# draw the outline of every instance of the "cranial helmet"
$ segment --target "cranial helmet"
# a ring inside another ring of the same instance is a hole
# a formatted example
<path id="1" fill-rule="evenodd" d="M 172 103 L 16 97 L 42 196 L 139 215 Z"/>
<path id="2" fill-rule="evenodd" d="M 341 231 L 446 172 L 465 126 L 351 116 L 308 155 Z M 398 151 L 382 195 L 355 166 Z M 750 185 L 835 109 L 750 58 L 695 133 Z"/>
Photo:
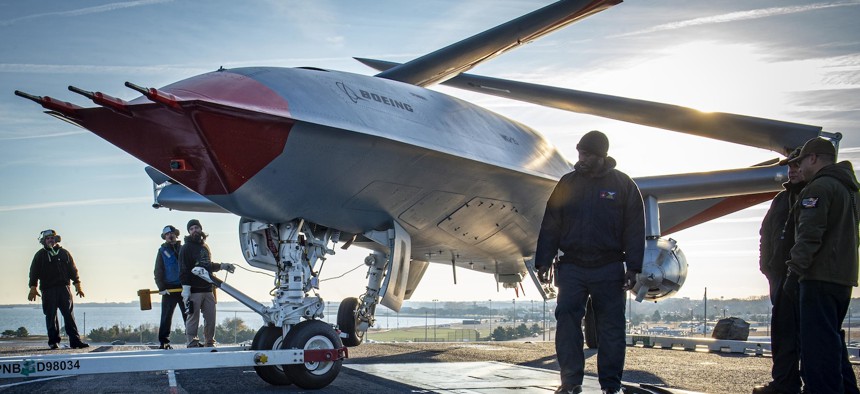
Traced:
<path id="1" fill-rule="evenodd" d="M 168 225 L 163 228 L 161 235 L 161 238 L 164 239 L 166 238 L 167 234 L 172 233 L 179 237 L 180 232 L 179 229 L 178 229 L 171 225 Z"/>
<path id="2" fill-rule="evenodd" d="M 48 229 L 41 232 L 39 237 L 38 239 L 40 243 L 40 244 L 45 245 L 45 239 L 48 237 L 54 237 L 56 243 L 60 243 L 61 242 L 61 238 L 54 229 Z"/>

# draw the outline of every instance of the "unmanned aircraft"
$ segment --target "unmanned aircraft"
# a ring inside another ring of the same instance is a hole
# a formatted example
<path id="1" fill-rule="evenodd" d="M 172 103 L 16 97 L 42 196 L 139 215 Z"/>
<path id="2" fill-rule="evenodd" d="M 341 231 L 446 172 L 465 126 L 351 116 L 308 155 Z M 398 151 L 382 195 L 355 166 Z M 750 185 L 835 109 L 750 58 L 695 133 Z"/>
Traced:
<path id="1" fill-rule="evenodd" d="M 359 345 L 374 322 L 377 304 L 396 310 L 413 294 L 430 262 L 487 273 L 505 288 L 517 288 L 528 277 L 546 202 L 560 176 L 573 170 L 573 163 L 561 156 L 551 143 L 529 127 L 468 102 L 429 88 L 440 84 L 575 112 L 584 113 L 771 150 L 784 155 L 810 138 L 824 135 L 838 144 L 841 134 L 823 132 L 821 127 L 725 113 L 705 113 L 678 106 L 468 74 L 473 66 L 617 4 L 620 0 L 562 0 L 400 65 L 380 59 L 357 59 L 381 72 L 371 76 L 313 67 L 285 68 L 263 67 L 221 69 L 156 88 L 125 84 L 143 95 L 129 102 L 101 93 L 69 86 L 99 106 L 87 108 L 48 97 L 15 92 L 44 106 L 48 114 L 85 128 L 149 165 L 146 171 L 154 183 L 155 207 L 191 211 L 224 212 L 239 216 L 239 240 L 249 265 L 275 272 L 277 285 L 270 307 L 259 303 L 198 267 L 196 272 L 261 315 L 265 323 L 253 341 L 252 349 L 303 349 L 317 353 L 290 365 L 254 367 L 266 383 L 314 388 L 326 387 L 337 375 L 348 346 Z M 788 176 L 775 160 L 745 168 L 637 178 L 646 207 L 646 256 L 634 292 L 638 300 L 656 300 L 676 294 L 685 281 L 688 262 L 675 241 L 664 236 L 771 199 Z M 341 301 L 336 328 L 320 322 L 326 305 L 318 293 L 320 267 L 337 248 L 360 247 L 371 250 L 365 261 L 368 268 L 364 294 Z"/>

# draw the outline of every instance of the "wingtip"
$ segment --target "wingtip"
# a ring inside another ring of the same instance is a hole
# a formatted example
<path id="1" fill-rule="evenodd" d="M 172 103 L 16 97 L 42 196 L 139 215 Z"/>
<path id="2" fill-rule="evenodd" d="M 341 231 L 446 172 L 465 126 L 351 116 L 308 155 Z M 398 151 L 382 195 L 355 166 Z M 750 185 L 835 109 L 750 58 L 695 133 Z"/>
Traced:
<path id="1" fill-rule="evenodd" d="M 357 57 L 352 57 L 356 60 L 367 66 L 372 68 L 378 71 L 385 71 L 392 68 L 396 67 L 400 65 L 399 63 L 381 60 Z"/>

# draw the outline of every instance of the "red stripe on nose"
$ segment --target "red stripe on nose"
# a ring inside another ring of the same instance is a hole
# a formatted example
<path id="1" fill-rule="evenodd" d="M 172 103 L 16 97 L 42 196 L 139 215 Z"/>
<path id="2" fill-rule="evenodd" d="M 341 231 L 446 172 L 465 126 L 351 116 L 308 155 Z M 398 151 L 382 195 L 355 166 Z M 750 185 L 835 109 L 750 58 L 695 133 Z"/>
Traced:
<path id="1" fill-rule="evenodd" d="M 182 111 L 137 99 L 129 107 L 133 117 L 122 116 L 104 108 L 80 109 L 79 124 L 191 189 L 203 195 L 222 195 L 232 193 L 282 153 L 293 122 L 288 116 L 287 102 L 260 83 L 239 75 L 222 72 L 207 74 L 174 84 L 164 89 L 177 96 Z"/>

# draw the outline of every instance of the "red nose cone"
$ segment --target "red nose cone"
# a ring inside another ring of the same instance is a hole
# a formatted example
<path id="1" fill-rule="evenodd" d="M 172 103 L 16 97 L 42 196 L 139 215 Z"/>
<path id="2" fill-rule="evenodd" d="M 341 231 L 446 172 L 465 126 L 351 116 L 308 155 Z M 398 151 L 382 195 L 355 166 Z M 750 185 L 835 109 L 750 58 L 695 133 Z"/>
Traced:
<path id="1" fill-rule="evenodd" d="M 289 117 L 287 102 L 265 86 L 249 78 L 227 72 L 214 72 L 189 79 L 166 87 L 163 91 L 175 96 L 181 109 L 140 99 L 134 101 L 129 106 L 132 116 L 125 116 L 105 108 L 79 109 L 77 122 L 106 140 L 202 195 L 222 195 L 232 193 L 283 152 L 293 122 Z"/>

